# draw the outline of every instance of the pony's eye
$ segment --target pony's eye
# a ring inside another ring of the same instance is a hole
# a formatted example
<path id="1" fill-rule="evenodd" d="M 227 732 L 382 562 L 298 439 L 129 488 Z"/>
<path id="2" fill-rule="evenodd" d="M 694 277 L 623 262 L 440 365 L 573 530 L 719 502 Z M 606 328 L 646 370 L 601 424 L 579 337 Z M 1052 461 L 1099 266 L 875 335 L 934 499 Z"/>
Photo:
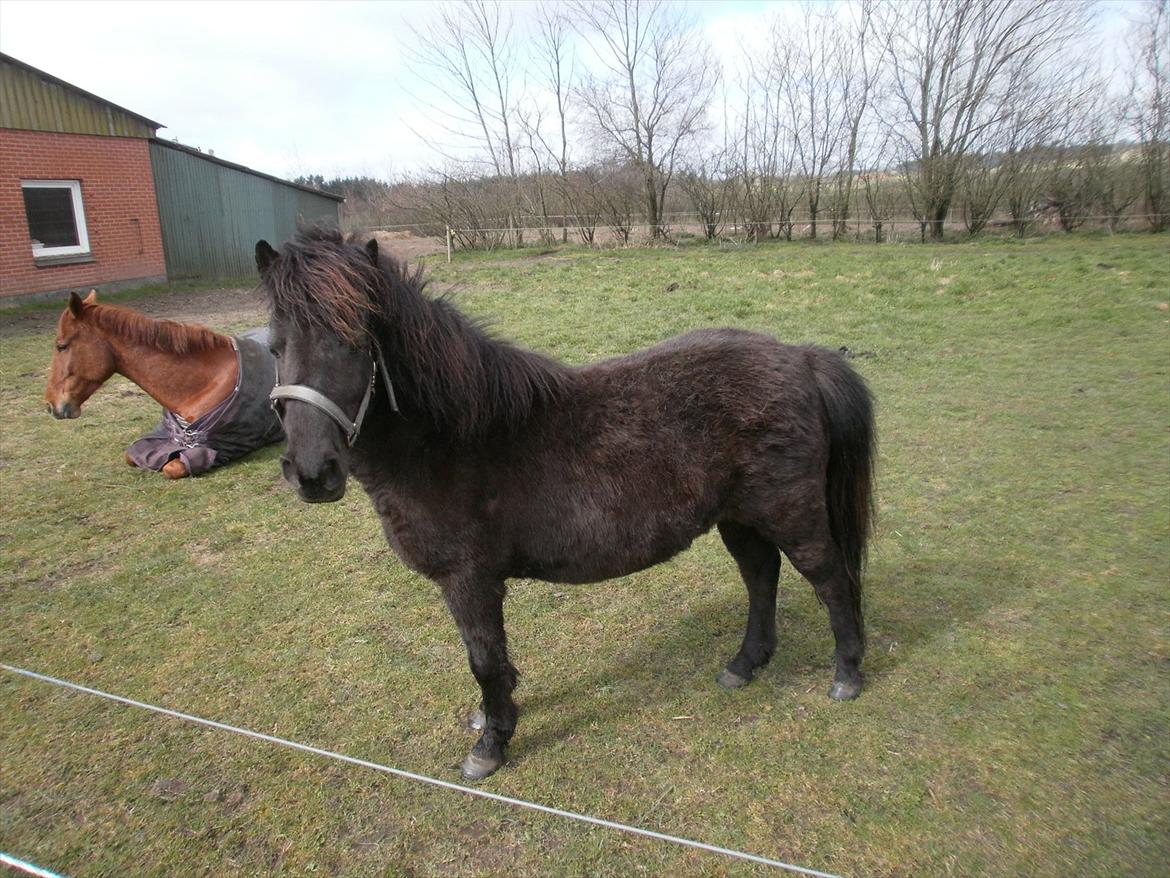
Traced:
<path id="1" fill-rule="evenodd" d="M 55 345 L 58 352 L 63 352 L 67 351 L 68 347 L 68 343 L 59 343 Z"/>

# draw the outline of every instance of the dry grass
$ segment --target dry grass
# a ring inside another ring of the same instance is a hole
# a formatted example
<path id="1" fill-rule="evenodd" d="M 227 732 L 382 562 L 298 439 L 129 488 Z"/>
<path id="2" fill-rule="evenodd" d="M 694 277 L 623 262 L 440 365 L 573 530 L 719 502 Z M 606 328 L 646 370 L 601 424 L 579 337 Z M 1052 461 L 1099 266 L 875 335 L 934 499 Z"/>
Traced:
<path id="1" fill-rule="evenodd" d="M 466 309 L 494 317 L 499 332 L 575 363 L 623 352 L 691 327 L 729 323 L 876 354 L 857 361 L 880 401 L 880 520 L 868 581 L 868 691 L 851 705 L 828 702 L 832 646 L 826 618 L 807 585 L 787 571 L 781 585 L 778 656 L 750 688 L 727 694 L 712 680 L 741 637 L 744 589 L 716 537 L 649 572 L 585 588 L 515 582 L 507 608 L 524 712 L 509 764 L 485 788 L 849 875 L 1163 875 L 1170 850 L 1167 777 L 1170 705 L 1170 436 L 1170 271 L 1166 237 L 1126 236 L 932 246 L 791 245 L 588 253 L 568 249 L 547 260 L 470 254 L 435 268 L 436 285 L 459 284 Z M 175 483 L 125 468 L 120 450 L 154 424 L 153 405 L 122 380 L 102 389 L 79 422 L 53 423 L 40 404 L 54 315 L 0 313 L 0 432 L 2 660 L 133 697 L 452 780 L 470 739 L 457 722 L 477 698 L 457 636 L 432 585 L 405 571 L 382 543 L 375 517 L 357 491 L 332 507 L 305 507 L 280 485 L 275 448 L 209 477 Z M 763 869 L 463 798 L 64 692 L 0 674 L 0 839 L 10 853 L 70 874 L 751 875 Z M 193 293 L 128 301 L 185 315 L 228 294 Z M 236 330 L 260 314 L 255 301 L 210 324 Z"/>

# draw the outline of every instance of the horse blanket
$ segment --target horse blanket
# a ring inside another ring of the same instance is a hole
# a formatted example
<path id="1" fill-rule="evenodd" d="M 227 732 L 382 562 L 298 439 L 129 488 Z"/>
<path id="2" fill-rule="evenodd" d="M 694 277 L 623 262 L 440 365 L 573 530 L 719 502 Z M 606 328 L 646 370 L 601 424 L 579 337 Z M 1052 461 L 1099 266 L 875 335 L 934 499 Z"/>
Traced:
<path id="1" fill-rule="evenodd" d="M 189 424 L 175 413 L 164 409 L 161 422 L 151 433 L 131 444 L 127 450 L 128 457 L 140 468 L 158 471 L 171 459 L 179 456 L 192 476 L 229 463 L 259 448 L 284 439 L 283 430 L 270 405 L 269 395 L 275 383 L 275 364 L 267 343 L 267 327 L 248 331 L 233 339 L 238 361 L 238 375 L 235 389 L 225 400 L 209 412 Z"/>

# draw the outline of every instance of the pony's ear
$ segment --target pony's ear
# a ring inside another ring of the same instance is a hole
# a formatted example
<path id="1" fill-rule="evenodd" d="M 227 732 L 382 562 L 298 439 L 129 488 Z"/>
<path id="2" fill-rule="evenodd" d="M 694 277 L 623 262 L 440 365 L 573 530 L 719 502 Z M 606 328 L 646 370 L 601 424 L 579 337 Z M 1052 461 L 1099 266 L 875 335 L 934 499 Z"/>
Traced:
<path id="1" fill-rule="evenodd" d="M 75 292 L 70 292 L 68 303 L 68 309 L 75 318 L 80 317 L 84 303 L 80 296 Z"/>
<path id="2" fill-rule="evenodd" d="M 96 295 L 96 289 L 91 289 L 89 293 L 83 301 L 83 304 L 87 305 L 91 305 L 96 304 L 97 300 Z"/>
<path id="3" fill-rule="evenodd" d="M 375 238 L 371 238 L 364 247 L 374 267 L 378 265 L 378 256 L 379 252 L 377 240 Z"/>
<path id="4" fill-rule="evenodd" d="M 266 240 L 259 240 L 255 247 L 255 255 L 257 268 L 262 277 L 265 275 L 272 265 L 278 258 L 277 252 L 270 246 Z"/>

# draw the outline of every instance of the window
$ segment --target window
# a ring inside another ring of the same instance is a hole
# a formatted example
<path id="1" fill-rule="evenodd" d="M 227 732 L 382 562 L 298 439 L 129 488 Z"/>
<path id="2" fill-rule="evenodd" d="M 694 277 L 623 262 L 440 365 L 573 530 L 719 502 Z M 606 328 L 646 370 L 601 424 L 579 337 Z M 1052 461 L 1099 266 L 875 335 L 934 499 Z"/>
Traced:
<path id="1" fill-rule="evenodd" d="M 22 181 L 22 190 L 34 257 L 49 257 L 88 254 L 90 250 L 79 181 L 73 180 Z"/>

